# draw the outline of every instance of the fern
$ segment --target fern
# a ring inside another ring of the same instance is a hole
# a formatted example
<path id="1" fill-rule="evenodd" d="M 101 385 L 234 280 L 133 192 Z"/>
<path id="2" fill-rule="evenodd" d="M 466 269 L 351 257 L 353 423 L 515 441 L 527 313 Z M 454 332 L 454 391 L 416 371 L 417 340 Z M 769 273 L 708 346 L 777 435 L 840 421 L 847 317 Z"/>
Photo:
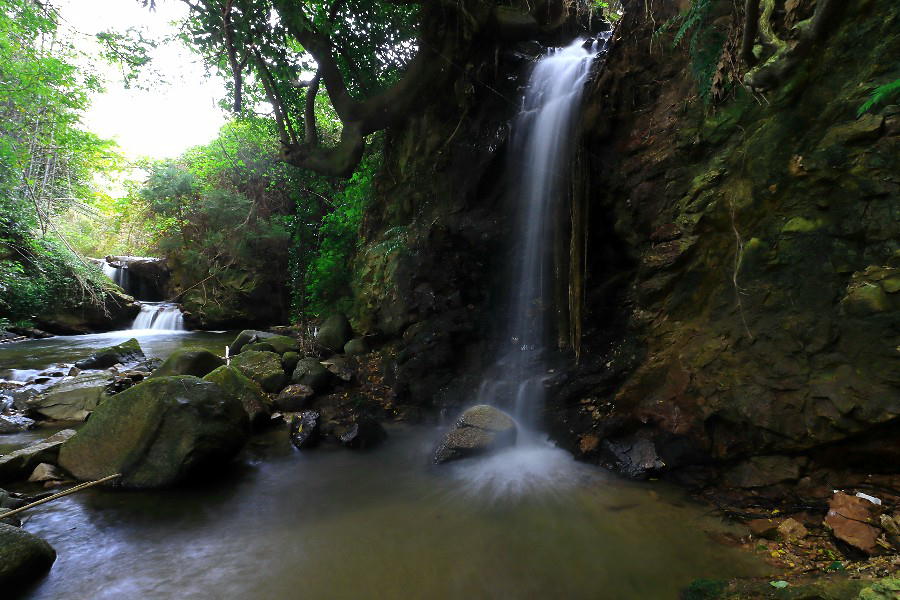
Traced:
<path id="1" fill-rule="evenodd" d="M 877 105 L 887 101 L 888 99 L 900 94 L 900 78 L 893 81 L 873 89 L 868 100 L 857 110 L 857 117 L 861 116 Z"/>
<path id="2" fill-rule="evenodd" d="M 724 35 L 707 26 L 712 7 L 712 0 L 692 0 L 690 8 L 686 11 L 666 21 L 653 33 L 656 37 L 678 25 L 679 26 L 673 38 L 672 47 L 677 47 L 686 37 L 689 41 L 689 53 L 691 57 L 691 69 L 698 86 L 700 96 L 704 103 L 709 103 L 710 90 L 725 40 Z"/>

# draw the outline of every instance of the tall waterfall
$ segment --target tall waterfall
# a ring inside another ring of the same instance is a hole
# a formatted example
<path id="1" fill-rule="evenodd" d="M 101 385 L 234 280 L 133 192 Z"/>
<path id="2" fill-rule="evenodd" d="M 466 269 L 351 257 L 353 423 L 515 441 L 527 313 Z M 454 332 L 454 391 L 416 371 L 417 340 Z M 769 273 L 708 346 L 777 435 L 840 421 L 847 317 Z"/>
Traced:
<path id="1" fill-rule="evenodd" d="M 512 128 L 510 169 L 519 176 L 517 183 L 511 187 L 515 212 L 515 257 L 510 284 L 510 309 L 505 327 L 506 354 L 483 382 L 479 394 L 479 403 L 512 404 L 514 414 L 519 424 L 534 429 L 543 400 L 543 382 L 546 370 L 545 351 L 551 332 L 547 326 L 547 315 L 552 308 L 553 266 L 551 253 L 555 211 L 566 192 L 571 154 L 584 86 L 589 76 L 592 62 L 605 39 L 589 45 L 580 38 L 565 48 L 552 50 L 536 64 L 527 87 L 521 111 Z"/>

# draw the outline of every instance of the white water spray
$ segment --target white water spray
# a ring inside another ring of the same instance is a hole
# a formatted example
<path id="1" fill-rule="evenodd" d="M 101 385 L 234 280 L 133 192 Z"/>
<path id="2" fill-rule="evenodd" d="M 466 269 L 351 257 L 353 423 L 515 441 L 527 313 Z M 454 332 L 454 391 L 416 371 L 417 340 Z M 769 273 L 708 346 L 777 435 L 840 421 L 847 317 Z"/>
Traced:
<path id="1" fill-rule="evenodd" d="M 183 315 L 180 309 L 174 304 L 162 302 L 153 303 L 144 301 L 141 305 L 141 311 L 136 318 L 132 326 L 132 330 L 184 331 Z"/>

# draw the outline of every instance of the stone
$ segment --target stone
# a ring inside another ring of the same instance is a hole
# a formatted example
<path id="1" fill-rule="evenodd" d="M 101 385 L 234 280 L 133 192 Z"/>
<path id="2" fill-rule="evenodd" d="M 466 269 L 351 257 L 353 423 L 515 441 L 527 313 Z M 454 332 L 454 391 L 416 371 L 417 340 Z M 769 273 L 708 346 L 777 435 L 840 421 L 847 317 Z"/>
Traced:
<path id="1" fill-rule="evenodd" d="M 342 350 L 345 344 L 352 338 L 353 334 L 352 328 L 346 316 L 340 313 L 336 313 L 327 318 L 320 327 L 315 337 L 316 341 L 322 346 L 334 352 L 338 352 Z"/>
<path id="2" fill-rule="evenodd" d="M 235 355 L 241 352 L 245 345 L 262 341 L 277 335 L 275 334 L 254 330 L 243 330 L 237 336 L 230 346 L 231 355 Z"/>
<path id="3" fill-rule="evenodd" d="M 71 379 L 65 379 L 51 386 L 44 393 L 39 393 L 25 401 L 25 405 L 28 412 L 45 418 L 63 421 L 84 421 L 107 396 L 106 387 L 111 379 L 110 374 L 105 372 L 97 373 L 83 373 Z"/>
<path id="4" fill-rule="evenodd" d="M 897 600 L 900 596 L 900 578 L 896 577 L 882 579 L 874 583 L 870 586 L 860 591 L 859 595 L 857 600 Z"/>
<path id="5" fill-rule="evenodd" d="M 260 341 L 246 344 L 241 348 L 241 353 L 249 351 L 266 352 L 276 352 L 275 347 L 270 344 L 266 341 Z"/>
<path id="6" fill-rule="evenodd" d="M 231 366 L 238 369 L 251 379 L 258 382 L 265 392 L 277 393 L 284 387 L 287 378 L 281 363 L 281 357 L 273 352 L 260 352 L 251 350 L 242 352 L 231 360 Z"/>
<path id="7" fill-rule="evenodd" d="M 151 378 L 111 398 L 100 406 L 85 425 L 61 447 L 58 464 L 81 481 L 95 480 L 117 472 L 123 475 L 115 484 L 130 488 L 154 488 L 174 485 L 187 479 L 194 474 L 222 466 L 240 450 L 248 437 L 249 429 L 248 417 L 240 401 L 214 383 L 190 376 L 172 376 Z"/>
<path id="8" fill-rule="evenodd" d="M 120 363 L 125 364 L 137 362 L 146 358 L 144 353 L 137 339 L 133 337 L 125 342 L 117 345 L 99 350 L 87 358 L 75 362 L 74 367 L 82 370 L 91 369 L 104 369 Z"/>
<path id="9" fill-rule="evenodd" d="M 34 420 L 21 415 L 0 415 L 0 434 L 21 432 L 32 428 L 37 424 Z"/>
<path id="10" fill-rule="evenodd" d="M 873 526 L 876 505 L 862 498 L 838 492 L 829 500 L 829 509 L 824 520 L 825 527 L 829 529 L 836 538 L 869 555 L 879 554 L 880 548 L 876 542 L 881 530 Z"/>
<path id="11" fill-rule="evenodd" d="M 310 410 L 301 412 L 293 416 L 290 422 L 289 435 L 292 444 L 299 449 L 303 449 L 313 447 L 319 443 L 319 429 L 318 425 L 319 413 L 316 411 Z"/>
<path id="12" fill-rule="evenodd" d="M 371 416 L 366 414 L 357 414 L 352 422 L 334 429 L 333 433 L 337 438 L 341 444 L 349 448 L 361 450 L 370 448 L 380 444 L 383 440 L 387 438 L 387 433 L 379 422 Z"/>
<path id="13" fill-rule="evenodd" d="M 348 382 L 352 380 L 355 374 L 356 368 L 356 361 L 345 357 L 335 356 L 328 359 L 321 361 L 321 364 L 330 372 L 343 381 Z"/>
<path id="14" fill-rule="evenodd" d="M 56 558 L 56 552 L 46 541 L 23 530 L 7 524 L 0 523 L 0 588 L 7 592 L 14 591 L 40 578 L 51 568 Z"/>
<path id="15" fill-rule="evenodd" d="M 763 518 L 761 519 L 753 519 L 746 522 L 746 525 L 754 536 L 765 539 L 774 540 L 778 538 L 779 530 L 779 522 L 775 520 Z"/>
<path id="16" fill-rule="evenodd" d="M 768 486 L 787 481 L 794 481 L 799 480 L 802 468 L 806 464 L 806 459 L 783 456 L 755 456 L 740 463 L 725 473 L 723 481 L 728 486 L 738 488 L 754 488 Z"/>
<path id="17" fill-rule="evenodd" d="M 60 469 L 54 465 L 47 463 L 40 463 L 34 470 L 28 479 L 29 482 L 34 482 L 41 483 L 51 481 L 61 481 L 67 479 L 66 474 Z"/>
<path id="18" fill-rule="evenodd" d="M 274 401 L 275 407 L 284 412 L 295 412 L 303 410 L 315 393 L 311 387 L 301 384 L 292 384 L 284 388 Z"/>
<path id="19" fill-rule="evenodd" d="M 56 464 L 61 445 L 76 434 L 73 429 L 65 429 L 43 440 L 20 449 L 0 456 L 0 482 L 4 482 L 19 479 L 23 479 L 30 475 L 34 468 L 41 463 L 47 463 Z"/>
<path id="20" fill-rule="evenodd" d="M 300 348 L 299 340 L 285 335 L 274 335 L 271 337 L 267 337 L 264 341 L 271 346 L 272 346 L 275 352 L 282 355 L 288 352 L 299 352 Z"/>
<path id="21" fill-rule="evenodd" d="M 613 469 L 622 474 L 634 479 L 644 479 L 654 474 L 666 466 L 665 462 L 659 457 L 656 447 L 653 441 L 633 435 L 602 441 L 602 449 L 606 463 Z"/>
<path id="22" fill-rule="evenodd" d="M 369 349 L 367 344 L 363 338 L 353 338 L 345 344 L 343 350 L 346 355 L 351 356 L 363 355 L 369 352 Z"/>
<path id="23" fill-rule="evenodd" d="M 296 367 L 297 364 L 301 358 L 300 353 L 288 351 L 282 355 L 282 366 L 286 374 L 291 375 Z"/>
<path id="24" fill-rule="evenodd" d="M 310 357 L 299 360 L 291 376 L 291 382 L 306 385 L 310 387 L 318 393 L 327 389 L 331 383 L 333 378 L 333 374 L 315 358 Z"/>
<path id="25" fill-rule="evenodd" d="M 517 426 L 510 416 L 496 408 L 486 405 L 477 405 L 464 411 L 452 429 L 446 433 L 435 449 L 433 455 L 433 463 L 439 464 L 464 458 L 485 455 L 515 444 L 517 435 Z"/>
<path id="26" fill-rule="evenodd" d="M 787 518 L 777 527 L 777 531 L 781 539 L 786 540 L 799 540 L 805 538 L 809 533 L 805 526 L 798 521 L 792 518 Z"/>
<path id="27" fill-rule="evenodd" d="M 271 413 L 265 393 L 258 383 L 245 376 L 240 370 L 232 366 L 223 365 L 202 378 L 217 384 L 224 392 L 233 396 L 239 400 L 248 416 L 252 428 L 260 429 L 269 423 Z"/>
<path id="28" fill-rule="evenodd" d="M 184 348 L 175 351 L 166 359 L 160 367 L 153 372 L 150 378 L 164 377 L 182 375 L 190 375 L 198 378 L 203 377 L 219 367 L 225 364 L 225 360 L 211 352 L 207 350 L 198 348 Z"/>

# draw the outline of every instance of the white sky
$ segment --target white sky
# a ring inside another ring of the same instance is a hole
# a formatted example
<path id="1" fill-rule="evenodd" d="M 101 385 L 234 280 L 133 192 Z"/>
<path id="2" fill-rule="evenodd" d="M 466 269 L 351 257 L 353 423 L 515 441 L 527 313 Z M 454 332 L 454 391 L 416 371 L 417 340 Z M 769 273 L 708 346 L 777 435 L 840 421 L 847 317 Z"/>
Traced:
<path id="1" fill-rule="evenodd" d="M 151 85 L 151 89 L 125 89 L 119 69 L 98 64 L 94 66 L 108 75 L 107 91 L 93 98 L 92 106 L 84 120 L 86 127 L 101 137 L 115 139 L 128 157 L 132 159 L 144 156 L 158 159 L 178 156 L 189 147 L 212 141 L 226 118 L 216 102 L 225 95 L 223 84 L 216 76 L 207 80 L 201 60 L 178 41 L 157 47 L 153 54 L 153 66 L 165 75 L 165 83 Z M 58 0 L 56 4 L 63 20 L 61 26 L 64 30 L 72 28 L 87 36 L 78 36 L 78 44 L 92 44 L 91 37 L 100 31 L 111 30 L 123 31 L 129 27 L 143 27 L 146 37 L 160 38 L 178 30 L 169 23 L 185 16 L 187 8 L 177 0 L 158 0 L 155 13 L 142 7 L 138 0 Z"/>

